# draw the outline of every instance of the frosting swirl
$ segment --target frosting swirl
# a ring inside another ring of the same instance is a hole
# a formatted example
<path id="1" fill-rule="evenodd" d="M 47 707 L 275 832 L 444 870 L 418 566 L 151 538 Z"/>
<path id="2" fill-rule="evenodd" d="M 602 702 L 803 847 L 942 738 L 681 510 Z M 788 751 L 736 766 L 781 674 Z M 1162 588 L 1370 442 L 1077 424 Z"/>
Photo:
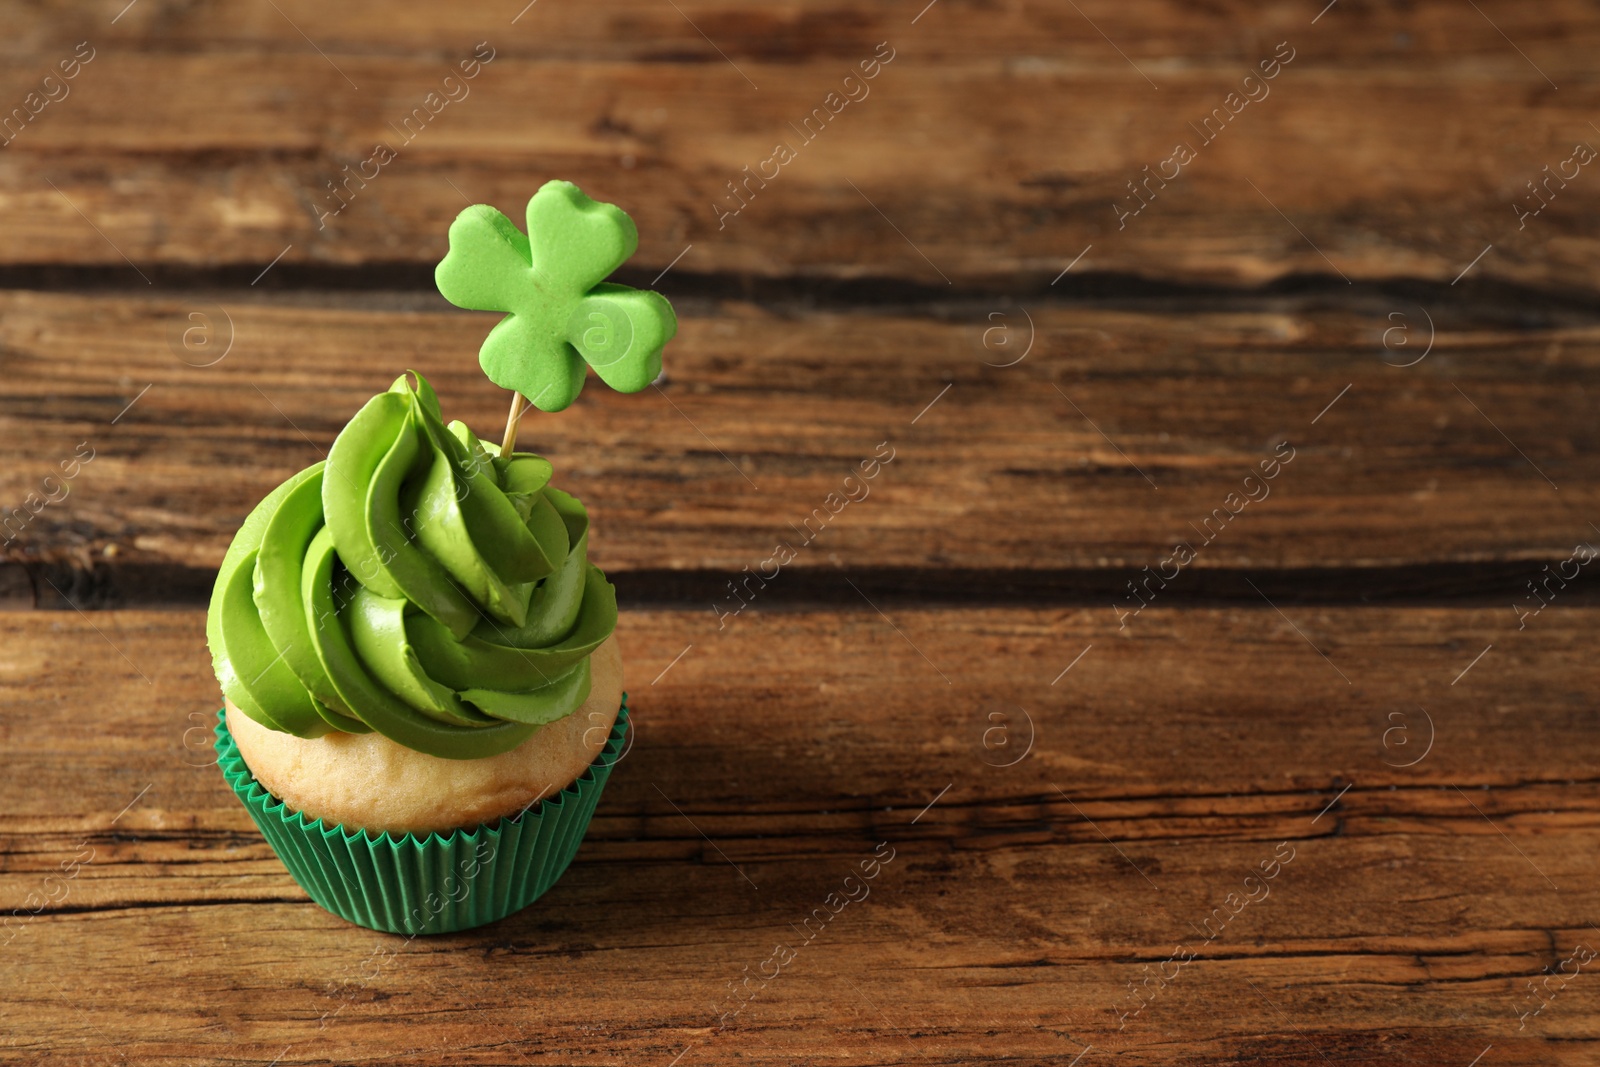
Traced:
<path id="1" fill-rule="evenodd" d="M 589 655 L 612 633 L 617 619 L 614 589 L 587 559 L 587 512 L 578 500 L 550 486 L 550 462 L 526 452 L 503 457 L 459 421 L 444 425 L 435 393 L 420 374 L 371 399 L 341 431 L 326 460 L 298 472 L 272 491 L 245 520 L 224 558 L 210 602 L 207 633 L 217 676 L 229 701 L 264 726 L 304 737 L 373 730 L 418 751 L 448 758 L 475 759 L 510 750 L 543 725 L 573 712 L 590 693 Z"/>

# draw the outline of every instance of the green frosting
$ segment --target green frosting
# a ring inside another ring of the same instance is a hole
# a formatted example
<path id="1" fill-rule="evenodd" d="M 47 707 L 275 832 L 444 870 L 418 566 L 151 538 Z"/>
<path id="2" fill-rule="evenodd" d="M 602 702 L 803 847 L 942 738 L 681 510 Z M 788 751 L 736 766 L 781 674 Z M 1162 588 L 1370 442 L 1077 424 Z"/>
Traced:
<path id="1" fill-rule="evenodd" d="M 271 492 L 247 517 L 223 560 L 211 601 L 206 633 L 223 693 L 243 712 L 267 727 L 305 737 L 374 730 L 413 749 L 445 758 L 477 759 L 510 750 L 544 724 L 570 714 L 589 696 L 591 654 L 613 631 L 617 619 L 614 589 L 587 559 L 587 513 L 576 499 L 550 486 L 551 464 L 530 453 L 501 457 L 460 422 L 444 425 L 434 390 L 417 374 L 414 385 L 405 375 L 365 405 L 339 434 L 327 459 L 297 473 Z"/>

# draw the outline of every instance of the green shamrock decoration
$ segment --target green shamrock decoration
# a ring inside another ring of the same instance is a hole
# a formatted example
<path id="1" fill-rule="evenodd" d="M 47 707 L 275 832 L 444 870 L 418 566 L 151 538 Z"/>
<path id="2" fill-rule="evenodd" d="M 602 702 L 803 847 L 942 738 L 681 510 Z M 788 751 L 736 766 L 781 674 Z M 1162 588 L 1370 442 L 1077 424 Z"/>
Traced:
<path id="1" fill-rule="evenodd" d="M 637 249 L 638 231 L 629 216 L 615 205 L 593 201 L 571 182 L 549 181 L 529 201 L 526 212 L 527 234 L 491 205 L 474 205 L 461 212 L 449 229 L 449 251 L 435 269 L 436 284 L 443 297 L 461 308 L 506 312 L 479 349 L 482 369 L 495 384 L 519 393 L 540 409 L 551 413 L 568 407 L 579 394 L 589 365 L 610 387 L 623 392 L 639 392 L 660 376 L 662 348 L 676 333 L 677 321 L 670 303 L 658 293 L 604 282 Z"/>

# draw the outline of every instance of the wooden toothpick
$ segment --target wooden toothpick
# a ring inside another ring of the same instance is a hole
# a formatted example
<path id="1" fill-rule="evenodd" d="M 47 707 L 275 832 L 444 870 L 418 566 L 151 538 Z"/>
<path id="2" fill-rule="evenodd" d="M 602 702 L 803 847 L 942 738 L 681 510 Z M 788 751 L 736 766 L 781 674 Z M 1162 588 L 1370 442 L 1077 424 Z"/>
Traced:
<path id="1" fill-rule="evenodd" d="M 501 457 L 508 457 L 512 455 L 516 441 L 520 419 L 526 409 L 526 402 L 521 392 L 513 392 L 513 397 L 510 407 L 500 453 Z"/>

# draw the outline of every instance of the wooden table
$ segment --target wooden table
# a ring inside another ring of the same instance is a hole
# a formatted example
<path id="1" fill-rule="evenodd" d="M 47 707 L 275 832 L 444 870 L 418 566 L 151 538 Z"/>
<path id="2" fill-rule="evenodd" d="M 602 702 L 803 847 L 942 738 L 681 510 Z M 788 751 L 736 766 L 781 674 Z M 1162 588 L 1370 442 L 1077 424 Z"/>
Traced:
<path id="1" fill-rule="evenodd" d="M 928 1064 L 1591 1064 L 1600 1053 L 1598 577 L 1587 543 L 1600 540 L 1600 183 L 1574 145 L 1600 145 L 1599 14 L 1577 1 L 1166 3 L 605 3 L 204 5 L 117 0 L 77 7 L 7 4 L 0 114 L 24 107 L 0 154 L 0 521 L 10 521 L 0 578 L 0 1063 Z M 593 385 L 567 413 L 529 416 L 521 432 L 593 511 L 596 558 L 618 586 L 636 733 L 567 876 L 531 909 L 475 932 L 410 942 L 347 925 L 308 902 L 221 782 L 204 727 L 220 701 L 204 642 L 204 602 L 232 531 L 268 488 L 321 455 L 357 406 L 408 366 L 431 377 L 452 416 L 494 434 L 504 403 L 472 358 L 490 318 L 451 310 L 430 287 L 449 219 L 469 200 L 516 209 L 554 175 L 634 213 L 642 248 L 619 278 L 669 294 L 683 321 L 662 388 L 626 398 Z M 808 521 L 823 530 L 745 604 L 728 590 Z M 873 855 L 893 859 L 819 934 L 802 924 Z M 860 460 L 888 453 L 865 498 L 833 508 Z M 396 150 L 376 176 L 332 192 L 381 142 Z"/>

